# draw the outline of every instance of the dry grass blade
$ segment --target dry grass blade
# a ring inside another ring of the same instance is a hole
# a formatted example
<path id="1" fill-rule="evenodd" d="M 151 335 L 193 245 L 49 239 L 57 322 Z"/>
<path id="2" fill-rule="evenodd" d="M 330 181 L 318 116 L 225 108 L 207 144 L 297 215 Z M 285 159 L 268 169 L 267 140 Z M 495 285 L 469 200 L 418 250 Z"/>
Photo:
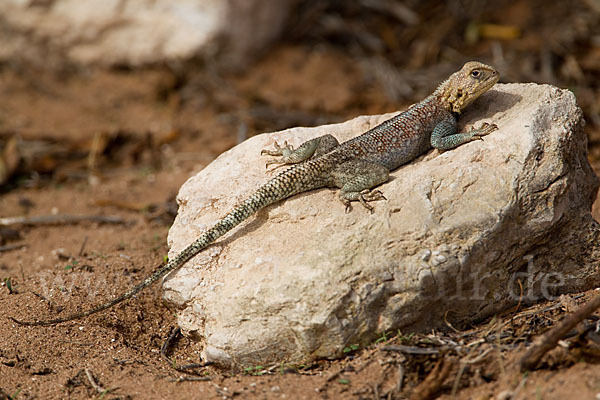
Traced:
<path id="1" fill-rule="evenodd" d="M 435 355 L 439 354 L 440 350 L 433 348 L 424 348 L 412 346 L 400 345 L 390 345 L 382 347 L 382 350 L 385 351 L 396 352 L 400 352 L 409 354 L 426 355 Z"/>

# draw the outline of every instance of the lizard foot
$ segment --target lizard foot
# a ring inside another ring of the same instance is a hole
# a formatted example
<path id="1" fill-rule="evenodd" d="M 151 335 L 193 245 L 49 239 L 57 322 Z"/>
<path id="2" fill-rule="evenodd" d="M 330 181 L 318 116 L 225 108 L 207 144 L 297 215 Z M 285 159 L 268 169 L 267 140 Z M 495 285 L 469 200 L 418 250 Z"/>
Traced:
<path id="1" fill-rule="evenodd" d="M 343 203 L 346 207 L 344 212 L 348 213 L 352 210 L 351 201 L 359 201 L 363 207 L 364 207 L 372 213 L 374 212 L 374 207 L 367 203 L 372 201 L 387 200 L 381 191 L 377 190 L 373 190 L 365 189 L 360 192 L 348 193 L 341 193 L 340 198 Z"/>
<path id="2" fill-rule="evenodd" d="M 284 156 L 293 152 L 294 151 L 293 146 L 289 145 L 287 141 L 284 142 L 284 147 L 281 147 L 276 141 L 274 144 L 275 150 L 264 149 L 261 151 L 261 155 L 278 156 Z"/>
<path id="3" fill-rule="evenodd" d="M 271 165 L 276 164 L 281 164 L 273 169 L 276 169 L 290 163 L 289 157 L 294 151 L 293 147 L 285 140 L 283 148 L 276 141 L 274 144 L 275 150 L 264 149 L 261 151 L 261 155 L 276 156 L 280 158 L 267 161 L 265 164 L 265 168 L 267 168 Z"/>
<path id="4" fill-rule="evenodd" d="M 468 132 L 470 133 L 472 138 L 471 140 L 483 140 L 483 138 L 481 137 L 488 135 L 498 129 L 498 126 L 495 124 L 490 124 L 486 122 L 481 125 L 481 127 L 477 129 L 473 128 Z"/>
<path id="5" fill-rule="evenodd" d="M 367 189 L 360 192 L 358 199 L 362 205 L 366 208 L 372 213 L 374 212 L 374 208 L 367 202 L 383 200 L 387 200 L 381 191 L 377 190 L 371 191 Z"/>

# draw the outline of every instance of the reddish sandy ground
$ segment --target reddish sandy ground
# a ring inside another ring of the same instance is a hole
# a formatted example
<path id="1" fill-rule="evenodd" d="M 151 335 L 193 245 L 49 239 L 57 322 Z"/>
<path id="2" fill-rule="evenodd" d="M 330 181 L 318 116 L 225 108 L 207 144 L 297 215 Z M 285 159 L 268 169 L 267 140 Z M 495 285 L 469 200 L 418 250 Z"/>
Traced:
<path id="1" fill-rule="evenodd" d="M 151 273 L 167 254 L 166 237 L 172 218 L 173 199 L 182 183 L 222 152 L 235 144 L 240 132 L 250 134 L 268 128 L 284 128 L 257 107 L 252 115 L 241 110 L 255 99 L 305 111 L 306 115 L 287 115 L 283 125 L 309 119 L 315 110 L 324 110 L 331 120 L 342 120 L 355 115 L 388 111 L 404 106 L 387 102 L 375 88 L 356 87 L 356 67 L 339 55 L 283 48 L 244 76 L 233 81 L 234 92 L 205 89 L 210 79 L 199 77 L 199 89 L 185 97 L 175 90 L 173 74 L 159 70 L 94 72 L 67 77 L 3 70 L 0 74 L 0 126 L 5 138 L 14 132 L 27 140 L 49 140 L 64 149 L 40 161 L 52 177 L 24 177 L 0 197 L 0 216 L 68 214 L 119 216 L 127 222 L 120 224 L 83 223 L 67 225 L 13 227 L 21 239 L 6 242 L 24 247 L 0 253 L 0 279 L 10 278 L 12 294 L 6 284 L 0 287 L 0 399 L 96 398 L 175 399 L 193 398 L 294 399 L 331 398 L 409 398 L 437 361 L 382 350 L 385 341 L 351 353 L 343 360 L 319 362 L 309 366 L 286 366 L 242 372 L 225 371 L 207 367 L 200 371 L 201 381 L 186 380 L 161 359 L 160 348 L 175 325 L 174 312 L 163 305 L 158 284 L 134 299 L 88 319 L 51 327 L 17 327 L 7 316 L 27 319 L 61 315 L 80 310 L 127 289 Z M 517 342 L 513 347 L 494 350 L 461 373 L 456 358 L 438 393 L 449 400 L 456 381 L 459 399 L 488 399 L 507 391 L 518 391 L 517 398 L 564 399 L 569 398 L 594 399 L 600 391 L 600 358 L 559 351 L 541 370 L 522 375 L 516 365 L 525 344 Z M 519 327 L 530 323 L 532 335 L 543 331 L 566 315 L 567 306 L 518 320 Z M 173 354 L 179 365 L 199 361 L 199 346 L 183 338 L 176 345 Z M 472 328 L 490 330 L 524 311 L 519 310 Z M 102 143 L 95 161 L 84 155 Z M 272 68 L 281 69 L 273 79 Z M 402 388 L 395 390 L 402 375 Z M 389 343 L 403 342 L 398 336 Z M 594 214 L 600 216 L 598 202 Z"/>

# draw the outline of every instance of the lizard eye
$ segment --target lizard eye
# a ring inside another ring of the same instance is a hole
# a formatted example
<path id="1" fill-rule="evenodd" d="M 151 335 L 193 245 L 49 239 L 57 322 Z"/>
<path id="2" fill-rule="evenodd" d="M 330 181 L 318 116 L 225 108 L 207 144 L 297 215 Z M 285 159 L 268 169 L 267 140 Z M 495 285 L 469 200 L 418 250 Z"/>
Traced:
<path id="1" fill-rule="evenodd" d="M 481 72 L 478 70 L 474 70 L 471 72 L 471 76 L 475 77 L 476 78 L 480 76 Z"/>

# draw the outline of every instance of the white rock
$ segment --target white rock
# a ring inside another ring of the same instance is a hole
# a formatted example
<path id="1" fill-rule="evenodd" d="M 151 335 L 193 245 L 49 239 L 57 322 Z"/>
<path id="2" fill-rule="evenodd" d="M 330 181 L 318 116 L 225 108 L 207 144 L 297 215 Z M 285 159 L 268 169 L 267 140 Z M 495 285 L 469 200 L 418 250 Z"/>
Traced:
<path id="1" fill-rule="evenodd" d="M 133 66 L 198 56 L 211 56 L 217 52 L 224 53 L 228 63 L 243 63 L 280 34 L 294 0 L 176 0 L 55 0 L 47 2 L 28 0 L 1 0 L 0 5 L 0 20 L 4 27 L 0 43 L 0 60 L 13 60 L 23 59 L 43 62 L 48 59 L 48 53 L 57 58 L 84 64 L 124 64 Z"/>
<path id="2" fill-rule="evenodd" d="M 184 332 L 203 343 L 205 360 L 227 365 L 263 365 L 280 361 L 299 362 L 341 355 L 345 345 L 371 342 L 379 332 L 400 328 L 403 332 L 444 327 L 445 319 L 455 326 L 492 315 L 521 302 L 527 304 L 544 297 L 600 285 L 598 241 L 600 230 L 589 214 L 599 181 L 588 165 L 582 115 L 571 92 L 546 85 L 501 84 L 480 98 L 461 119 L 469 124 L 495 123 L 501 128 L 484 139 L 443 153 L 433 151 L 416 161 L 393 171 L 391 180 L 380 188 L 389 200 L 375 203 L 374 215 L 357 205 L 346 215 L 334 189 L 323 189 L 301 194 L 259 212 L 164 280 L 165 299 L 183 309 L 178 322 Z M 171 258 L 269 178 L 259 151 L 286 140 L 294 145 L 328 132 L 345 141 L 391 116 L 363 116 L 344 123 L 314 128 L 296 128 L 251 138 L 227 152 L 185 183 L 178 196 L 180 211 L 169 235 Z"/>

